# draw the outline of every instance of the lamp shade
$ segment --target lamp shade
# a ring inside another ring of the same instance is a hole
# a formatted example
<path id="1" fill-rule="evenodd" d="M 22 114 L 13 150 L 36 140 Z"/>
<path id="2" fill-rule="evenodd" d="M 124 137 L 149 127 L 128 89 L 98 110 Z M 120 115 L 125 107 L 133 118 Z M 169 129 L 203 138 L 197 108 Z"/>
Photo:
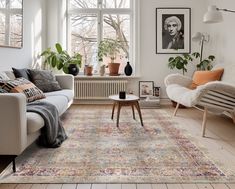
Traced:
<path id="1" fill-rule="evenodd" d="M 196 42 L 197 41 L 201 41 L 201 40 L 203 36 L 204 35 L 200 32 L 196 32 L 192 37 L 192 40 Z"/>
<path id="2" fill-rule="evenodd" d="M 206 23 L 215 23 L 222 22 L 223 20 L 223 18 L 221 12 L 218 11 L 216 6 L 214 5 L 212 5 L 208 7 L 208 11 L 205 14 L 203 18 L 203 22 Z"/>

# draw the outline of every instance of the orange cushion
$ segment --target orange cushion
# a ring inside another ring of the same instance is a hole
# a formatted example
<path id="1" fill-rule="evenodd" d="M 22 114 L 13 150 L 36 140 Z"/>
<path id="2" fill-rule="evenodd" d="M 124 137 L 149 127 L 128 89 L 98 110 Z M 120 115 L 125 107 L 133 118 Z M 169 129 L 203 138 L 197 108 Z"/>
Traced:
<path id="1" fill-rule="evenodd" d="M 211 81 L 213 81 L 220 80 L 224 70 L 223 68 L 219 69 L 218 69 L 210 71 L 195 71 L 193 77 L 193 82 L 190 86 L 189 88 L 191 89 L 195 89 L 197 86 L 206 84 L 207 83 Z"/>

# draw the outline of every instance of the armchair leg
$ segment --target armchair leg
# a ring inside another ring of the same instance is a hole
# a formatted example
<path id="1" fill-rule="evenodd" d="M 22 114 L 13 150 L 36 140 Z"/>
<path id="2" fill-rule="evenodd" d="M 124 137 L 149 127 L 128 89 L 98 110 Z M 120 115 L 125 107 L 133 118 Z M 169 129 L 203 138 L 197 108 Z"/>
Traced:
<path id="1" fill-rule="evenodd" d="M 202 125 L 202 137 L 206 136 L 205 135 L 206 123 L 207 119 L 207 115 L 208 111 L 206 107 L 205 106 L 204 111 Z"/>
<path id="2" fill-rule="evenodd" d="M 178 110 L 180 104 L 178 102 L 177 104 L 173 114 L 173 117 L 177 115 L 176 114 Z"/>

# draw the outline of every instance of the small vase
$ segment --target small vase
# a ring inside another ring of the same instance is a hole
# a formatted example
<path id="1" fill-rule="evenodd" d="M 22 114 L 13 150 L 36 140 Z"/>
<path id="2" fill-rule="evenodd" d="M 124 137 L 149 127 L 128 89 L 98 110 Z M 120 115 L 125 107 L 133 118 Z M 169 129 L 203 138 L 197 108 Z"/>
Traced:
<path id="1" fill-rule="evenodd" d="M 100 76 L 104 76 L 105 72 L 105 65 L 101 65 L 100 67 L 99 74 L 100 72 Z"/>
<path id="2" fill-rule="evenodd" d="M 68 69 L 68 73 L 74 75 L 75 76 L 79 73 L 79 69 L 76 64 L 69 64 Z"/>
<path id="3" fill-rule="evenodd" d="M 128 60 L 127 64 L 124 69 L 124 72 L 126 76 L 130 76 L 131 75 L 133 70 L 132 69 L 131 65 L 130 64 Z"/>

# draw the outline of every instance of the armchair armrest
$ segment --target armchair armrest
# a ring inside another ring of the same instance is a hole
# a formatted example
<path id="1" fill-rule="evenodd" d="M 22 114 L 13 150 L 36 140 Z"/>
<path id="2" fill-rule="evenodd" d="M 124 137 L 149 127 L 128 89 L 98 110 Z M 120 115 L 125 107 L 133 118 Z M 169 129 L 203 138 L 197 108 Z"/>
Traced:
<path id="1" fill-rule="evenodd" d="M 217 91 L 222 93 L 225 94 L 226 94 L 234 98 L 235 98 L 235 85 L 232 85 L 228 83 L 221 81 L 211 81 L 213 82 L 209 82 L 204 85 L 198 86 L 196 90 L 201 93 L 203 93 L 209 90 L 213 91 Z"/>
<path id="2" fill-rule="evenodd" d="M 74 76 L 70 74 L 64 74 L 66 75 L 61 74 L 57 74 L 59 75 L 56 75 L 56 79 L 59 83 L 62 89 L 69 89 L 74 90 Z"/>
<path id="3" fill-rule="evenodd" d="M 3 93 L 5 94 L 0 94 L 0 116 L 1 120 L 0 129 L 0 155 L 19 155 L 27 146 L 27 130 L 26 109 L 26 98 L 24 94 L 18 93 Z"/>
<path id="4" fill-rule="evenodd" d="M 165 76 L 164 84 L 165 82 L 165 86 L 167 86 L 173 84 L 177 84 L 182 86 L 187 87 L 192 83 L 192 79 L 188 77 L 177 73 L 178 74 L 171 74 L 166 77 Z"/>

